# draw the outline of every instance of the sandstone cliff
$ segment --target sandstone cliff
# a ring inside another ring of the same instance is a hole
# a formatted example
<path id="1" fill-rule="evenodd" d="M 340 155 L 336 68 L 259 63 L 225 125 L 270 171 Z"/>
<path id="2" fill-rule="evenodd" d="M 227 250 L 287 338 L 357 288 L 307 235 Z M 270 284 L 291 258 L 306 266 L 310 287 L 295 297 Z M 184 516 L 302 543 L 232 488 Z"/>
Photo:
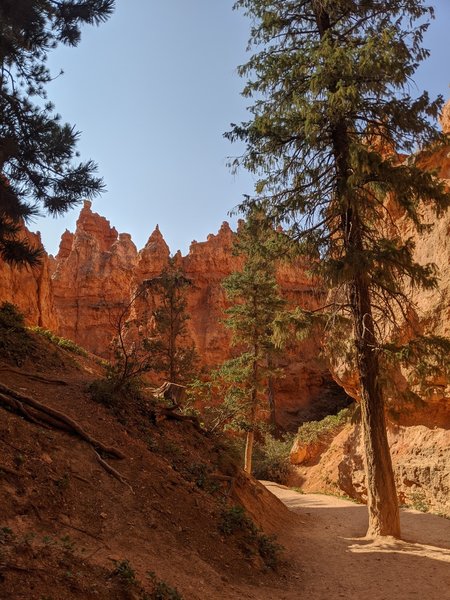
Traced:
<path id="1" fill-rule="evenodd" d="M 0 260 L 0 302 L 6 301 L 15 304 L 24 315 L 27 325 L 38 325 L 56 331 L 58 327 L 58 320 L 53 300 L 53 289 L 50 275 L 51 261 L 46 253 L 39 265 L 32 268 L 28 266 L 14 267 L 7 264 Z M 42 246 L 39 232 L 36 234 L 29 232 L 24 226 L 22 235 L 29 240 L 31 246 L 38 247 Z"/>
<path id="2" fill-rule="evenodd" d="M 92 211 L 90 202 L 86 201 L 78 219 L 75 234 L 67 232 L 62 236 L 60 249 L 53 266 L 53 283 L 55 311 L 60 323 L 58 333 L 73 340 L 98 355 L 109 358 L 111 350 L 110 342 L 117 332 L 118 317 L 127 305 L 134 292 L 144 280 L 157 276 L 169 263 L 170 251 L 158 227 L 154 230 L 144 248 L 138 253 L 128 234 L 120 234 L 102 217 Z M 241 259 L 232 253 L 234 233 L 225 221 L 216 235 L 211 234 L 205 242 L 193 242 L 186 256 L 177 255 L 176 259 L 192 283 L 187 294 L 189 320 L 188 328 L 204 366 L 211 367 L 218 365 L 230 356 L 230 334 L 222 323 L 223 312 L 227 305 L 222 280 L 241 265 Z M 278 359 L 286 375 L 275 384 L 278 423 L 285 427 L 294 426 L 301 418 L 302 411 L 324 396 L 333 402 L 336 389 L 324 360 L 319 358 L 320 340 L 310 339 L 296 344 Z M 313 285 L 302 265 L 280 267 L 278 276 L 283 292 L 292 304 L 313 307 L 321 300 L 321 290 Z M 145 322 L 153 310 L 151 299 L 140 298 L 133 307 L 133 317 Z"/>

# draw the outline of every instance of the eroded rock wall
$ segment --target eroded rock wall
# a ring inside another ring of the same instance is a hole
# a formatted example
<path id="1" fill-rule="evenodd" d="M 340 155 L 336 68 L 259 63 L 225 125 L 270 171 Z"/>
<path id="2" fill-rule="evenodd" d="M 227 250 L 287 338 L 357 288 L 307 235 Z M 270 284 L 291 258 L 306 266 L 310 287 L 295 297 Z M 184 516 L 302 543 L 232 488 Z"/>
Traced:
<path id="1" fill-rule="evenodd" d="M 0 302 L 6 301 L 16 305 L 23 314 L 28 325 L 37 325 L 51 330 L 56 331 L 59 324 L 53 300 L 53 288 L 50 274 L 51 268 L 51 259 L 45 253 L 39 265 L 33 268 L 28 266 L 14 267 L 0 260 Z M 23 227 L 23 237 L 27 238 L 30 244 L 35 247 L 42 246 L 39 233 L 33 234 Z"/>
<path id="2" fill-rule="evenodd" d="M 67 232 L 62 236 L 60 250 L 54 262 L 53 281 L 55 310 L 60 322 L 58 332 L 100 356 L 109 357 L 111 352 L 110 342 L 117 332 L 117 322 L 119 316 L 143 281 L 159 275 L 169 262 L 170 251 L 158 227 L 154 230 L 144 248 L 138 253 L 128 234 L 120 234 L 101 216 L 93 212 L 90 203 L 86 202 L 80 214 L 74 234 Z M 210 234 L 205 242 L 193 242 L 187 255 L 183 257 L 180 252 L 174 257 L 192 283 L 187 292 L 188 329 L 200 356 L 202 365 L 209 368 L 218 365 L 230 356 L 230 334 L 222 322 L 227 302 L 222 285 L 223 279 L 242 266 L 242 259 L 232 253 L 234 233 L 225 221 L 216 235 Z M 299 418 L 299 411 L 307 408 L 333 384 L 330 374 L 323 359 L 319 357 L 321 339 L 311 339 L 295 344 L 279 356 L 278 363 L 284 368 L 285 376 L 275 383 L 275 397 L 278 422 L 284 427 L 293 427 Z M 279 283 L 285 295 L 293 305 L 316 307 L 323 298 L 323 291 L 307 277 L 305 266 L 299 263 L 293 266 L 281 266 L 278 275 Z M 132 317 L 144 322 L 151 317 L 153 306 L 151 298 L 140 297 L 132 306 Z"/>
<path id="3" fill-rule="evenodd" d="M 388 435 L 398 495 L 399 503 L 424 511 L 430 510 L 450 517 L 450 432 L 448 428 L 428 427 L 424 425 L 396 426 L 391 424 L 388 428 Z M 364 469 L 361 429 L 360 424 L 352 425 L 348 424 L 333 439 L 319 448 L 313 444 L 302 452 L 291 456 L 296 465 L 290 481 L 290 485 L 300 485 L 305 492 L 324 492 L 343 494 L 360 501 L 365 502 L 367 498 Z"/>

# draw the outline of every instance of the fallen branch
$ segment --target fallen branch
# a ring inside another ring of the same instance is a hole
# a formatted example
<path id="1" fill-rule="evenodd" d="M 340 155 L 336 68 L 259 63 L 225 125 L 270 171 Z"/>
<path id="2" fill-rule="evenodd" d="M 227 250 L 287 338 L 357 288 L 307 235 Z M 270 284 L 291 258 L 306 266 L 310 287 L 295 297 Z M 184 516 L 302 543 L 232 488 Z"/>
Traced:
<path id="1" fill-rule="evenodd" d="M 203 433 L 204 431 L 201 426 L 198 418 L 192 415 L 184 415 L 174 412 L 177 407 L 173 407 L 167 408 L 165 407 L 157 409 L 157 415 L 164 417 L 170 420 L 187 421 L 191 422 L 198 431 Z"/>
<path id="2" fill-rule="evenodd" d="M 87 536 L 91 537 L 97 541 L 102 541 L 102 539 L 94 534 L 86 530 L 73 525 L 62 520 L 56 520 L 64 527 L 66 527 L 82 533 Z"/>
<path id="3" fill-rule="evenodd" d="M 10 468 L 0 464 L 0 475 L 3 473 L 14 476 L 19 477 L 20 475 L 18 472 Z"/>

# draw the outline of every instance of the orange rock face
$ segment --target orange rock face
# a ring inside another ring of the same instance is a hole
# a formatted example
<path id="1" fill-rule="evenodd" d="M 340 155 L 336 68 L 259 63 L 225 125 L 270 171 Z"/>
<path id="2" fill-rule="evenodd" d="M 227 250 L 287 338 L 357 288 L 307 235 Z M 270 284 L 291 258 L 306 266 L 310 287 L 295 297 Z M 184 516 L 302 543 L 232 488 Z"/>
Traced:
<path id="1" fill-rule="evenodd" d="M 37 325 L 54 331 L 58 330 L 58 321 L 53 301 L 53 292 L 50 274 L 51 264 L 49 257 L 45 254 L 40 264 L 36 267 L 32 268 L 28 266 L 13 267 L 0 260 L 0 302 L 6 301 L 15 304 L 24 315 L 27 325 Z M 31 233 L 24 227 L 23 236 L 27 238 L 32 246 L 41 246 L 40 235 Z"/>
<path id="2" fill-rule="evenodd" d="M 38 324 L 53 330 L 103 357 L 109 357 L 111 353 L 110 343 L 117 331 L 118 319 L 142 281 L 157 276 L 169 262 L 170 251 L 157 226 L 144 248 L 138 252 L 129 235 L 120 233 L 105 219 L 92 211 L 90 202 L 85 202 L 74 233 L 66 231 L 62 237 L 59 252 L 55 259 L 46 257 L 38 269 L 13 269 L 1 263 L 0 299 L 12 301 L 24 312 L 28 323 Z M 193 283 L 188 292 L 189 330 L 204 365 L 210 367 L 217 365 L 230 356 L 230 334 L 221 322 L 227 303 L 222 284 L 224 278 L 240 267 L 240 259 L 232 254 L 233 232 L 225 222 L 216 235 L 211 234 L 205 242 L 193 242 L 187 256 L 178 255 L 177 260 Z M 332 382 L 328 366 L 320 356 L 321 340 L 312 336 L 283 352 L 277 360 L 285 375 L 275 383 L 275 392 L 278 403 L 278 420 L 282 426 L 293 426 L 311 406 L 338 393 Z M 417 309 L 416 321 L 427 331 L 450 337 L 450 213 L 436 221 L 432 230 L 419 236 L 410 227 L 402 215 L 398 213 L 396 224 L 406 237 L 412 236 L 416 243 L 416 255 L 419 262 L 436 262 L 440 272 L 439 290 L 422 291 L 415 298 Z M 307 276 L 307 271 L 301 264 L 279 267 L 278 278 L 283 293 L 292 306 L 314 308 L 323 302 L 323 290 Z M 445 425 L 449 420 L 448 407 L 450 400 L 449 382 L 441 378 L 429 381 L 426 410 L 415 409 L 408 416 L 408 408 L 396 403 L 402 425 L 416 423 Z M 426 168 L 437 169 L 441 177 L 450 181 L 450 147 L 422 158 Z M 335 380 L 353 397 L 357 396 L 358 381 L 354 371 L 345 364 L 333 364 Z M 137 319 L 150 315 L 152 307 L 148 302 L 138 301 L 133 308 Z M 405 389 L 407 373 L 399 372 L 396 376 L 396 389 Z M 443 112 L 442 121 L 445 130 L 450 131 L 450 103 Z M 424 207 L 425 217 L 432 223 L 434 218 L 428 208 Z M 420 396 L 422 391 L 412 389 Z"/>
<path id="3" fill-rule="evenodd" d="M 39 269 L 14 269 L 4 264 L 0 266 L 3 274 L 0 285 L 0 298 L 14 302 L 25 315 L 29 324 L 38 324 L 74 341 L 97 355 L 107 358 L 111 357 L 111 341 L 117 333 L 118 319 L 143 281 L 159 275 L 169 262 L 170 251 L 157 226 L 144 248 L 138 252 L 129 235 L 125 233 L 119 234 L 106 219 L 92 211 L 91 203 L 86 201 L 80 213 L 74 234 L 67 231 L 62 235 L 59 251 L 55 258 L 46 256 Z M 223 223 L 218 233 L 209 235 L 205 242 L 193 242 L 187 256 L 177 255 L 176 259 L 192 283 L 187 293 L 189 319 L 188 328 L 204 366 L 213 368 L 230 357 L 230 333 L 222 323 L 227 302 L 222 282 L 225 277 L 241 267 L 242 259 L 232 253 L 234 234 L 227 223 Z M 320 340 L 308 339 L 283 352 L 277 361 L 285 374 L 274 386 L 278 422 L 285 427 L 294 425 L 299 419 L 299 411 L 306 409 L 334 384 L 324 360 L 319 358 Z M 277 276 L 284 294 L 293 305 L 316 307 L 321 298 L 321 292 L 306 275 L 305 269 L 300 264 L 293 267 L 281 267 Z M 133 304 L 130 317 L 145 322 L 146 317 L 150 318 L 153 307 L 150 300 L 140 299 Z M 38 238 L 27 232 L 31 239 Z"/>
<path id="4" fill-rule="evenodd" d="M 53 275 L 54 302 L 60 325 L 58 331 L 60 335 L 67 337 L 100 356 L 109 357 L 111 350 L 110 342 L 116 334 L 118 318 L 142 282 L 160 274 L 169 261 L 170 251 L 157 226 L 144 248 L 138 253 L 128 234 L 118 234 L 104 218 L 92 212 L 90 203 L 86 202 L 80 214 L 74 235 L 67 232 L 62 236 L 60 250 L 55 260 Z M 176 259 L 192 283 L 187 292 L 188 328 L 204 366 L 214 368 L 230 356 L 230 334 L 222 323 L 227 302 L 222 285 L 223 278 L 241 267 L 241 259 L 233 255 L 232 250 L 234 234 L 227 223 L 223 223 L 218 233 L 209 235 L 206 242 L 193 242 L 187 256 L 178 255 Z M 298 420 L 298 411 L 310 405 L 331 383 L 331 377 L 323 360 L 318 358 L 320 340 L 308 340 L 297 344 L 278 360 L 286 375 L 275 384 L 275 396 L 278 407 L 277 417 L 281 426 L 289 426 Z M 319 294 L 300 266 L 296 269 L 284 267 L 279 272 L 280 283 L 291 303 L 306 306 L 317 305 Z M 151 299 L 140 299 L 133 305 L 132 317 L 144 322 L 152 313 Z"/>
<path id="5" fill-rule="evenodd" d="M 65 233 L 62 237 L 59 254 L 56 256 L 53 275 L 54 306 L 59 322 L 58 334 L 74 341 L 92 352 L 101 356 L 109 356 L 109 347 L 118 318 L 130 295 L 133 279 L 133 275 L 138 259 L 137 249 L 128 234 L 118 234 L 106 219 L 91 211 L 91 203 L 86 201 L 79 217 L 75 234 Z"/>
<path id="6" fill-rule="evenodd" d="M 399 502 L 420 510 L 430 510 L 450 517 L 450 430 L 436 427 L 431 428 L 423 425 L 388 427 L 388 435 Z M 324 491 L 335 494 L 344 494 L 363 502 L 367 501 L 367 492 L 365 480 L 361 426 L 347 424 L 331 442 L 327 448 L 321 447 L 318 456 L 313 454 L 313 460 L 306 464 L 309 458 L 308 453 L 315 451 L 308 448 L 302 453 L 292 453 L 291 458 L 293 463 L 297 465 L 294 469 L 289 483 L 293 486 L 300 485 L 305 492 L 313 492 Z"/>

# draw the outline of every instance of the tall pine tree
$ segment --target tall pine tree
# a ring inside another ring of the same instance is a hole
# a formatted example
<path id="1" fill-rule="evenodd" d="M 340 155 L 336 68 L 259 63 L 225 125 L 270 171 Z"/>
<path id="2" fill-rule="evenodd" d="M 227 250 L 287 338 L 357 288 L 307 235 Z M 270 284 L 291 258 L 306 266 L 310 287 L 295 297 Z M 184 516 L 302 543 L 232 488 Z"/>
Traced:
<path id="1" fill-rule="evenodd" d="M 246 222 L 241 224 L 237 236 L 235 247 L 236 253 L 244 258 L 243 270 L 234 272 L 224 280 L 223 285 L 228 299 L 234 303 L 226 311 L 226 324 L 233 332 L 232 343 L 241 351 L 238 356 L 226 362 L 221 369 L 222 374 L 238 386 L 238 390 L 231 389 L 233 401 L 238 404 L 239 421 L 247 430 L 244 463 L 244 471 L 251 473 L 254 438 L 257 427 L 258 410 L 264 403 L 264 394 L 270 385 L 273 371 L 271 358 L 275 351 L 273 339 L 273 325 L 275 319 L 286 303 L 279 295 L 275 274 L 276 262 L 282 242 L 276 232 L 267 228 L 260 212 L 254 211 L 249 214 Z"/>
<path id="2" fill-rule="evenodd" d="M 233 127 L 228 138 L 246 142 L 245 154 L 234 162 L 259 175 L 255 197 L 243 203 L 244 212 L 255 204 L 262 206 L 273 223 L 286 225 L 292 238 L 299 241 L 305 251 L 321 260 L 313 264 L 331 286 L 340 287 L 345 298 L 341 306 L 352 318 L 360 388 L 368 496 L 369 522 L 368 535 L 400 535 L 399 513 L 387 436 L 379 368 L 380 340 L 376 323 L 386 315 L 406 315 L 409 286 L 431 288 L 437 284 L 433 265 L 418 265 L 413 257 L 414 243 L 402 239 L 395 224 L 394 211 L 399 211 L 421 231 L 420 201 L 432 204 L 438 213 L 449 205 L 450 197 L 439 180 L 421 169 L 417 148 L 429 148 L 446 141 L 433 125 L 443 100 L 430 101 L 426 92 L 412 99 L 410 81 L 418 65 L 429 54 L 422 47 L 423 34 L 434 11 L 421 0 L 237 0 L 235 7 L 243 8 L 252 21 L 250 44 L 256 51 L 239 72 L 248 78 L 243 94 L 254 99 L 249 121 Z"/>
<path id="3" fill-rule="evenodd" d="M 74 46 L 80 41 L 81 26 L 85 24 L 99 24 L 110 16 L 114 7 L 114 0 L 3 0 L 0 4 L 0 257 L 12 264 L 36 264 L 42 249 L 32 247 L 21 236 L 21 223 L 43 210 L 52 215 L 62 214 L 84 198 L 97 195 L 103 188 L 102 180 L 95 176 L 96 166 L 92 161 L 75 164 L 76 144 L 79 134 L 71 125 L 62 123 L 50 102 L 42 103 L 46 96 L 45 86 L 52 79 L 46 64 L 47 54 L 59 44 Z M 33 98 L 40 100 L 33 104 Z"/>

